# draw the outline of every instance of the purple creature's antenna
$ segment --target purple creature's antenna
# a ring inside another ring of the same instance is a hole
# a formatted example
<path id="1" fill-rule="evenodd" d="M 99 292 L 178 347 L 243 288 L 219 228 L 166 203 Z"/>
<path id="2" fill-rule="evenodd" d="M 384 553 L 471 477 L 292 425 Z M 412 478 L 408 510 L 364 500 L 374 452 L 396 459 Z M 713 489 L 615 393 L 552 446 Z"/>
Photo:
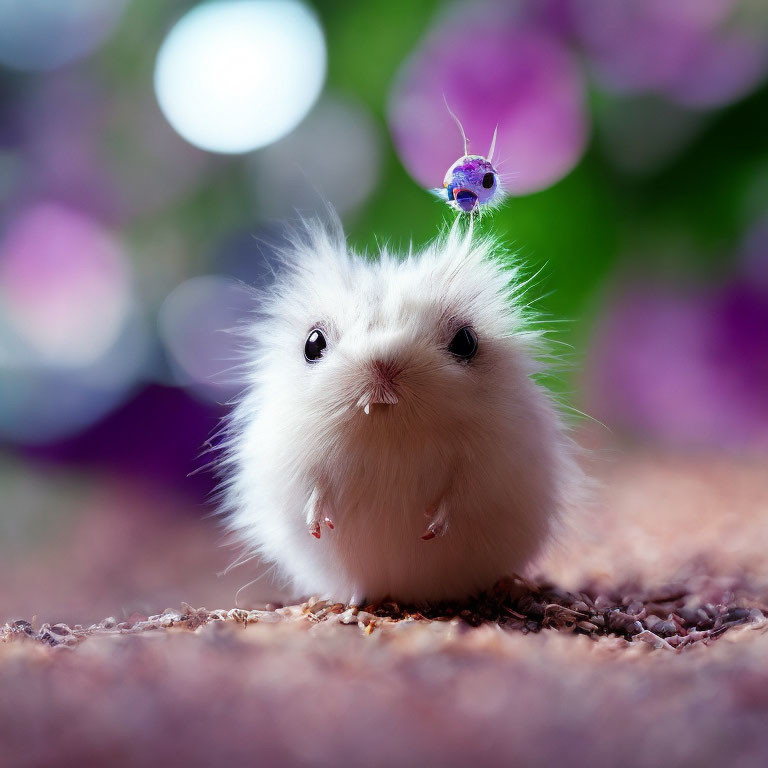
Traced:
<path id="1" fill-rule="evenodd" d="M 493 156 L 495 149 L 496 141 L 497 137 L 498 125 L 494 129 L 491 145 L 488 154 L 487 159 L 491 164 L 493 161 Z"/>
<path id="2" fill-rule="evenodd" d="M 457 125 L 461 133 L 462 138 L 463 142 L 464 156 L 468 156 L 468 142 L 462 123 L 456 115 L 451 109 L 444 94 L 443 95 L 443 99 L 447 110 Z M 495 143 L 495 136 L 494 141 Z"/>

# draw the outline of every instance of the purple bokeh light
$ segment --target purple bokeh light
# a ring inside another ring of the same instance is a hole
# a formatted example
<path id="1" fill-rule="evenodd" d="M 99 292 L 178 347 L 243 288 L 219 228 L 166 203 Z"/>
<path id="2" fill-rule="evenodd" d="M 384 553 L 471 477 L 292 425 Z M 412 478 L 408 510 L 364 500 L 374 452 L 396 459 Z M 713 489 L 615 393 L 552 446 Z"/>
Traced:
<path id="1" fill-rule="evenodd" d="M 242 331 L 251 313 L 256 307 L 255 297 L 247 287 L 230 279 L 216 275 L 193 277 L 180 285 L 165 299 L 158 316 L 158 330 L 172 361 L 178 382 L 207 398 L 220 402 L 229 399 L 242 388 L 241 369 L 244 358 L 242 351 L 246 341 Z"/>
<path id="2" fill-rule="evenodd" d="M 675 445 L 768 448 L 768 279 L 768 238 L 759 237 L 760 228 L 748 241 L 737 274 L 720 285 L 684 292 L 671 286 L 634 281 L 616 292 L 602 320 L 594 346 L 591 412 L 612 424 L 627 427 L 631 432 Z"/>
<path id="3" fill-rule="evenodd" d="M 215 485 L 214 471 L 203 471 L 214 455 L 207 452 L 208 442 L 216 432 L 224 413 L 223 409 L 199 401 L 178 388 L 149 385 L 98 423 L 78 434 L 46 444 L 28 446 L 23 450 L 26 456 L 59 464 L 70 464 L 108 471 L 113 474 L 136 478 L 141 484 L 174 489 L 203 504 Z M 193 514 L 200 514 L 200 508 L 192 506 Z"/>
<path id="4" fill-rule="evenodd" d="M 764 77 L 768 63 L 768 51 L 764 32 L 760 33 L 760 25 L 747 23 L 740 13 L 744 4 L 738 0 L 686 0 L 679 2 L 664 0 L 573 0 L 576 37 L 601 83 L 608 88 L 621 92 L 660 92 L 682 104 L 705 108 L 726 104 L 744 95 Z"/>
<path id="5" fill-rule="evenodd" d="M 448 167 L 463 153 L 460 135 L 446 108 L 444 98 L 463 123 L 473 153 L 487 153 L 494 129 L 498 123 L 497 158 L 504 188 L 511 194 L 525 194 L 546 188 L 567 174 L 576 165 L 584 150 L 588 133 L 584 88 L 578 64 L 557 35 L 496 3 L 457 8 L 435 26 L 405 65 L 391 94 L 389 120 L 396 148 L 407 170 L 423 187 L 439 187 Z M 463 55 L 470 45 L 472 54 Z"/>
<path id="6" fill-rule="evenodd" d="M 48 196 L 64 200 L 113 224 L 124 224 L 157 211 L 195 190 L 207 171 L 218 164 L 215 158 L 188 145 L 166 123 L 149 93 L 134 92 L 129 99 L 110 96 L 96 82 L 81 74 L 62 72 L 48 75 L 36 92 L 19 107 L 24 126 L 26 171 L 22 192 L 28 197 Z"/>
<path id="7" fill-rule="evenodd" d="M 0 378 L 0 436 L 26 444 L 55 440 L 88 426 L 123 400 L 145 370 L 148 337 L 133 290 L 132 272 L 119 240 L 96 221 L 79 211 L 52 201 L 40 201 L 16 210 L 0 241 L 0 358 L 4 373 Z"/>
<path id="8" fill-rule="evenodd" d="M 591 412 L 611 425 L 622 426 L 641 436 L 660 438 L 668 442 L 712 444 L 729 438 L 734 427 L 723 413 L 725 390 L 718 376 L 712 336 L 714 318 L 711 307 L 706 300 L 696 296 L 682 296 L 670 289 L 636 283 L 617 296 L 601 324 L 603 331 L 598 334 L 594 361 Z"/>
<path id="9" fill-rule="evenodd" d="M 119 336 L 131 306 L 131 293 L 129 268 L 118 242 L 94 221 L 71 209 L 52 202 L 40 202 L 19 213 L 14 219 L 0 245 L 0 295 L 4 314 L 16 332 L 44 361 L 64 366 L 89 364 L 103 355 Z"/>

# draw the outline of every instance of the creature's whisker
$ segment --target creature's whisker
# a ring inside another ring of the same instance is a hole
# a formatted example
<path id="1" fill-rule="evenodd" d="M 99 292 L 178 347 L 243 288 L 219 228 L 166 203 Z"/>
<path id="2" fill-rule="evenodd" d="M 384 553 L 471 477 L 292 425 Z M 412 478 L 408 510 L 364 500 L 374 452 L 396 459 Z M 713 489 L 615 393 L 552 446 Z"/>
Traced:
<path id="1" fill-rule="evenodd" d="M 275 569 L 276 565 L 272 565 L 261 574 L 257 577 L 249 582 L 243 585 L 236 591 L 234 599 L 235 607 L 240 609 L 239 601 L 239 597 L 241 592 L 254 584 L 259 581 L 270 573 Z"/>
<path id="2" fill-rule="evenodd" d="M 253 553 L 249 554 L 245 552 L 237 558 L 224 569 L 216 574 L 219 578 L 227 575 L 236 568 L 258 558 L 258 553 Z"/>

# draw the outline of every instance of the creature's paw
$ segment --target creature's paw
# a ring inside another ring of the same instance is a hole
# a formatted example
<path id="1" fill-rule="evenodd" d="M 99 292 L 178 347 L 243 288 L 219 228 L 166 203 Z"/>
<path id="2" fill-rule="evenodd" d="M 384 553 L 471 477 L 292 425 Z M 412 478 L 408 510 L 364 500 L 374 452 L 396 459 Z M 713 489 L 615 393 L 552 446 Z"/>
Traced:
<path id="1" fill-rule="evenodd" d="M 321 527 L 324 523 L 331 531 L 335 527 L 332 519 L 330 510 L 328 506 L 321 497 L 320 491 L 316 488 L 312 492 L 305 506 L 306 524 L 311 535 L 318 539 L 321 539 Z"/>
<path id="2" fill-rule="evenodd" d="M 428 524 L 425 532 L 421 535 L 421 539 L 426 540 L 430 540 L 445 535 L 448 527 L 447 516 L 447 512 L 444 504 L 441 503 L 428 507 L 426 514 L 428 520 Z"/>
<path id="3" fill-rule="evenodd" d="M 332 531 L 335 527 L 331 517 L 325 516 L 320 520 L 314 520 L 308 524 L 308 528 L 312 536 L 318 539 L 321 539 L 321 524 L 325 524 Z"/>

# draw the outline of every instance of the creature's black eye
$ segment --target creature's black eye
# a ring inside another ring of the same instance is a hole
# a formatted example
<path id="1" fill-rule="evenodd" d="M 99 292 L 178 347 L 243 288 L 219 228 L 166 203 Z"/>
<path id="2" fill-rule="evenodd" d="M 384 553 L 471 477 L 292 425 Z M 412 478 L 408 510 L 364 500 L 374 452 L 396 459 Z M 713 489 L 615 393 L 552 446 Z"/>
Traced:
<path id="1" fill-rule="evenodd" d="M 317 362 L 322 356 L 323 352 L 327 345 L 325 337 L 323 333 L 320 329 L 313 329 L 310 333 L 305 344 L 304 355 L 307 362 Z"/>
<path id="2" fill-rule="evenodd" d="M 483 188 L 488 189 L 492 188 L 494 183 L 495 178 L 493 172 L 488 172 L 483 175 L 482 184 Z"/>
<path id="3" fill-rule="evenodd" d="M 448 351 L 455 356 L 465 360 L 470 360 L 476 354 L 478 347 L 478 341 L 477 336 L 473 329 L 466 325 L 456 333 L 448 347 Z"/>

